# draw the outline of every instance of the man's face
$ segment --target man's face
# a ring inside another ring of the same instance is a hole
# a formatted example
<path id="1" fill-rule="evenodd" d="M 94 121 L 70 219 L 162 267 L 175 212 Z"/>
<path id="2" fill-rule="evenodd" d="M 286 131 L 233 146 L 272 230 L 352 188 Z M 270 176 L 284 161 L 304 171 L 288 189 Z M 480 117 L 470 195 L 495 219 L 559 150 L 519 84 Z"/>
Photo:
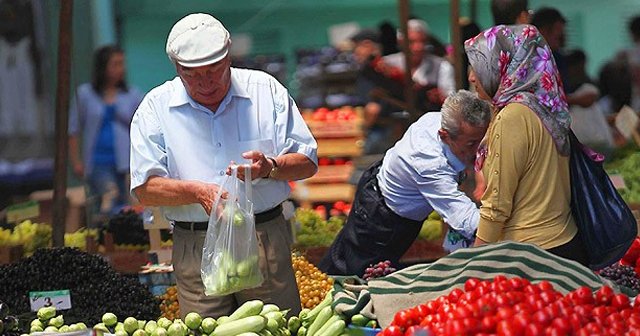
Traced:
<path id="1" fill-rule="evenodd" d="M 420 64 L 425 54 L 427 38 L 427 36 L 424 32 L 417 30 L 409 30 L 407 34 L 409 42 L 409 47 L 411 51 L 412 61 L 413 65 L 416 66 Z"/>
<path id="2" fill-rule="evenodd" d="M 452 137 L 447 131 L 440 129 L 439 134 L 443 142 L 448 145 L 455 156 L 464 164 L 468 167 L 474 165 L 477 150 L 479 145 L 485 134 L 488 126 L 478 127 L 472 126 L 465 122 L 461 122 L 458 136 Z"/>
<path id="3" fill-rule="evenodd" d="M 182 81 L 189 96 L 197 102 L 205 106 L 217 105 L 223 100 L 229 89 L 231 81 L 230 78 L 230 60 L 228 56 L 218 62 L 208 65 L 190 68 L 176 63 L 177 72 Z"/>
<path id="4" fill-rule="evenodd" d="M 368 60 L 371 55 L 379 54 L 378 47 L 376 43 L 369 40 L 364 40 L 356 43 L 353 51 L 353 55 L 356 61 L 360 64 L 364 64 Z"/>

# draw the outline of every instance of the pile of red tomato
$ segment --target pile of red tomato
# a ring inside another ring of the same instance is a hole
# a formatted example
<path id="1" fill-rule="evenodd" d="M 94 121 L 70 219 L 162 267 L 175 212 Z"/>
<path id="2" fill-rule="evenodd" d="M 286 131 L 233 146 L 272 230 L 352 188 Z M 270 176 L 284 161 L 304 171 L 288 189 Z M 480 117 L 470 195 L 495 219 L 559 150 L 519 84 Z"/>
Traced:
<path id="1" fill-rule="evenodd" d="M 640 301 L 637 297 L 632 307 L 629 297 L 623 294 L 615 294 L 609 286 L 603 286 L 594 293 L 586 286 L 564 295 L 555 290 L 550 282 L 544 281 L 534 284 L 523 278 L 507 278 L 503 276 L 496 276 L 492 281 L 480 280 L 473 278 L 467 280 L 464 285 L 464 290 L 458 288 L 445 295 L 421 305 L 405 310 L 397 312 L 391 324 L 380 332 L 378 336 L 476 335 L 523 335 L 527 336 L 546 335 L 640 335 Z"/>

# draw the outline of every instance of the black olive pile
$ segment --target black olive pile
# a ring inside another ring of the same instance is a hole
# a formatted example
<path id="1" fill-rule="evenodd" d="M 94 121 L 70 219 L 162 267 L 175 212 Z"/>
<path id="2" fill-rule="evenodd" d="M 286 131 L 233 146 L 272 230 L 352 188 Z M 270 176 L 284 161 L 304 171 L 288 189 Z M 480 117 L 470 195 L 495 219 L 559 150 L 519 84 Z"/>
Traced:
<path id="1" fill-rule="evenodd" d="M 123 244 L 144 245 L 149 244 L 149 237 L 148 232 L 144 229 L 142 217 L 133 210 L 123 210 L 111 218 L 110 219 L 107 225 L 107 231 L 113 235 L 113 240 L 115 244 Z"/>
<path id="2" fill-rule="evenodd" d="M 39 249 L 30 257 L 10 265 L 0 266 L 0 300 L 10 305 L 13 312 L 24 313 L 30 311 L 28 291 L 48 291 L 70 289 L 72 309 L 59 311 L 64 317 L 66 323 L 84 322 L 88 325 L 99 323 L 104 313 L 111 312 L 119 316 L 130 316 L 143 320 L 157 319 L 160 315 L 159 302 L 151 294 L 148 288 L 140 283 L 137 277 L 128 277 L 115 272 L 107 262 L 99 256 L 86 253 L 74 248 Z"/>
<path id="3" fill-rule="evenodd" d="M 600 270 L 599 275 L 603 277 L 613 281 L 619 285 L 626 287 L 632 290 L 637 293 L 640 292 L 640 280 L 637 275 L 633 267 L 625 265 L 616 264 L 603 268 L 605 269 Z"/>
<path id="4" fill-rule="evenodd" d="M 18 319 L 14 316 L 9 314 L 11 313 L 8 306 L 0 300 L 0 335 L 5 336 L 16 336 L 20 335 L 20 332 L 18 324 Z"/>

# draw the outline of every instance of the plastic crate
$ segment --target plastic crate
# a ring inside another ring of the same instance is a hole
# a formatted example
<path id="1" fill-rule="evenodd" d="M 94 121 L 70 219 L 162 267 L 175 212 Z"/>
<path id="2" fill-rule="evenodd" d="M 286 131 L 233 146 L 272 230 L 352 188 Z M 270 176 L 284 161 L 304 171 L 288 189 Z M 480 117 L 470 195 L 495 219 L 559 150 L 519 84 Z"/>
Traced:
<path id="1" fill-rule="evenodd" d="M 376 336 L 380 331 L 381 333 L 382 329 L 374 328 L 353 326 L 351 325 L 346 328 L 346 333 L 351 336 Z"/>

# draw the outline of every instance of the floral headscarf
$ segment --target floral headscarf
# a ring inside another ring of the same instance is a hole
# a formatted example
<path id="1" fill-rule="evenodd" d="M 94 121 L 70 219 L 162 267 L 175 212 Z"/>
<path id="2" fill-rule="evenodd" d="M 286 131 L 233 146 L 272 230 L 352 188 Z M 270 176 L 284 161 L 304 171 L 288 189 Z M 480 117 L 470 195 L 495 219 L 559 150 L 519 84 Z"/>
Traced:
<path id="1" fill-rule="evenodd" d="M 508 26 L 500 25 L 488 29 L 465 42 L 465 48 L 470 64 L 483 88 L 492 98 L 492 102 L 496 108 L 500 109 L 510 103 L 520 103 L 532 109 L 540 119 L 552 137 L 559 152 L 563 155 L 569 155 L 570 147 L 568 134 L 570 129 L 570 118 L 565 95 L 560 76 L 551 51 L 543 37 L 535 27 L 531 25 Z"/>

